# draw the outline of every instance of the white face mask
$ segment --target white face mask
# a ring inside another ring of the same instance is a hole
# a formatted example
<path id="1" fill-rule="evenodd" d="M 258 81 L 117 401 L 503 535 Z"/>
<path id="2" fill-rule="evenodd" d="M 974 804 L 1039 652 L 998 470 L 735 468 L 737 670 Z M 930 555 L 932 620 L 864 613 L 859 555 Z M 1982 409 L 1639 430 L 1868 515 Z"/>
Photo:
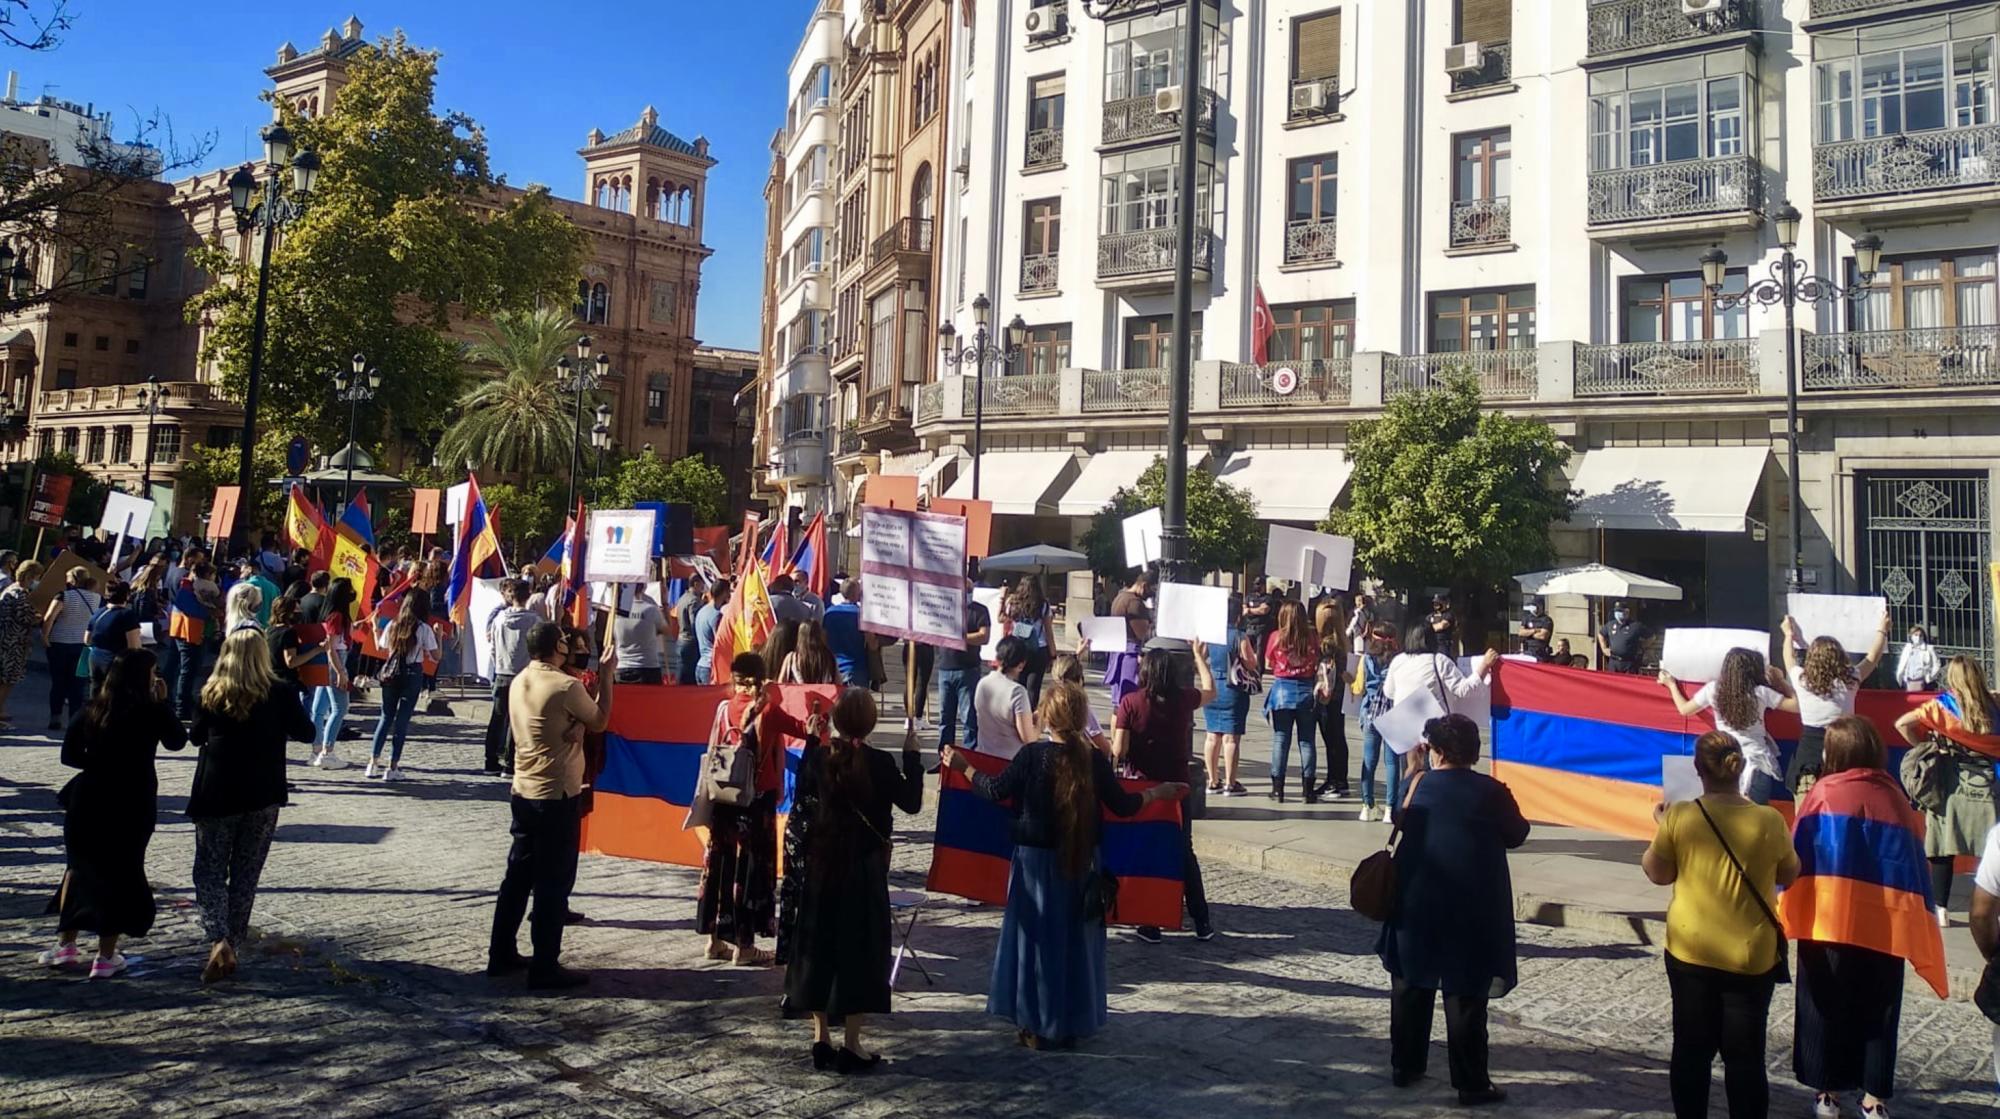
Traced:
<path id="1" fill-rule="evenodd" d="M 1920 634 L 1912 633 L 1909 638 L 1909 644 L 1920 646 L 1926 644 L 1925 638 Z"/>
<path id="2" fill-rule="evenodd" d="M 1615 621 L 1622 624 L 1630 620 L 1630 614 L 1626 611 L 1621 610 L 1615 612 L 1613 616 Z"/>

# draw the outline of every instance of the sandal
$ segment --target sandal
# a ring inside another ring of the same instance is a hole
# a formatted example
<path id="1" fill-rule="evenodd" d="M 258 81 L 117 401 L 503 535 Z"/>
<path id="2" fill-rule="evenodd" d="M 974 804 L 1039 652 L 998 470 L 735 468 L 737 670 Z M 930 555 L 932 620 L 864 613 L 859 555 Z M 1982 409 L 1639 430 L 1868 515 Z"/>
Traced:
<path id="1" fill-rule="evenodd" d="M 706 947 L 704 955 L 707 960 L 726 961 L 732 959 L 734 954 L 728 946 L 711 943 Z"/>
<path id="2" fill-rule="evenodd" d="M 744 966 L 763 967 L 771 965 L 776 960 L 773 952 L 752 947 L 738 949 L 733 956 L 733 963 L 737 966 Z"/>

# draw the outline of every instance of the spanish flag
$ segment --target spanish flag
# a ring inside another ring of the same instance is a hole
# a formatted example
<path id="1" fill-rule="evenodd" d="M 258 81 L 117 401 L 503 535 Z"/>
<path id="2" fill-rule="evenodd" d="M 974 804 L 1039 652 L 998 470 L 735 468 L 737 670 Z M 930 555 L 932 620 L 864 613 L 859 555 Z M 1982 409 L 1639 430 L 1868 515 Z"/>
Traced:
<path id="1" fill-rule="evenodd" d="M 334 536 L 319 509 L 306 499 L 302 485 L 294 484 L 290 489 L 284 524 L 285 533 L 292 547 L 306 549 L 311 553 L 310 570 L 326 570 L 330 565 L 334 542 Z"/>
<path id="2" fill-rule="evenodd" d="M 372 553 L 374 538 L 369 508 L 364 491 L 357 492 L 332 530 L 332 546 L 328 568 L 333 579 L 347 579 L 363 603 L 371 600 L 380 566 Z"/>

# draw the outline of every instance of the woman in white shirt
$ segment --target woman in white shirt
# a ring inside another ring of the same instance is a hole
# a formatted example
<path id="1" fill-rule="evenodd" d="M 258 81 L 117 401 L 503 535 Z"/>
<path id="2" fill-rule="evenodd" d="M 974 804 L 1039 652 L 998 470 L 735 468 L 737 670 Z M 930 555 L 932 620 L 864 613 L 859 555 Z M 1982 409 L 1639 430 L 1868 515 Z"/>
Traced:
<path id="1" fill-rule="evenodd" d="M 1912 626 L 1906 644 L 1899 655 L 1895 670 L 1896 679 L 1908 691 L 1926 691 L 1942 672 L 1942 662 L 1935 648 L 1929 641 L 1927 632 L 1922 626 Z"/>
<path id="2" fill-rule="evenodd" d="M 411 717 L 425 681 L 425 661 L 439 657 L 440 645 L 434 630 L 423 620 L 416 594 L 404 595 L 396 619 L 386 627 L 381 642 L 387 654 L 379 675 L 381 712 L 373 737 L 371 758 L 364 776 L 372 778 L 379 774 L 385 781 L 400 780 L 403 775 L 398 767 Z M 392 752 L 386 770 L 378 766 L 385 741 L 392 739 Z"/>
<path id="3" fill-rule="evenodd" d="M 1471 675 L 1462 672 L 1454 658 L 1432 650 L 1434 635 L 1427 624 L 1420 622 L 1408 627 L 1403 651 L 1391 659 L 1384 673 L 1381 694 L 1386 708 L 1393 708 L 1400 699 L 1426 689 L 1448 713 L 1452 710 L 1452 699 L 1466 697 L 1487 681 L 1499 655 L 1498 650 L 1489 650 Z M 1413 775 L 1425 768 L 1426 750 L 1411 750 L 1401 759 L 1408 774 Z M 1385 819 L 1396 819 L 1401 805 L 1389 804 L 1384 807 Z M 1401 787 L 1406 791 L 1413 786 L 1406 780 Z"/>
<path id="4" fill-rule="evenodd" d="M 1796 652 L 1802 637 L 1795 619 L 1788 615 L 1782 621 L 1782 648 L 1786 670 L 1799 710 L 1802 727 L 1799 744 L 1785 770 L 1785 785 L 1796 795 L 1816 780 L 1821 768 L 1825 728 L 1837 718 L 1854 713 L 1855 699 L 1862 682 L 1875 671 L 1885 651 L 1891 619 L 1885 610 L 1870 649 L 1858 665 L 1850 662 L 1849 654 L 1837 639 L 1827 636 L 1814 637 L 1801 660 Z"/>
<path id="5" fill-rule="evenodd" d="M 1739 792 L 1757 804 L 1768 804 L 1783 779 L 1776 746 L 1764 724 L 1764 714 L 1771 709 L 1797 713 L 1800 706 L 1783 674 L 1768 666 L 1762 653 L 1739 647 L 1727 651 L 1717 679 L 1704 685 L 1692 698 L 1683 695 L 1676 679 L 1663 669 L 1657 679 L 1667 690 L 1681 716 L 1690 717 L 1709 710 L 1716 728 L 1732 735 L 1742 746 L 1745 764 Z"/>

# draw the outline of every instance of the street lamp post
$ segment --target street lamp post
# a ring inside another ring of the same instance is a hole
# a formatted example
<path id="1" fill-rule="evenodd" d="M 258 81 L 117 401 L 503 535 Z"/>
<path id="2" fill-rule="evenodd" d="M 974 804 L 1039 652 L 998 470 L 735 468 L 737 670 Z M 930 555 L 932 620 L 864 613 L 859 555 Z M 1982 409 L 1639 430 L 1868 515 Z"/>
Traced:
<path id="1" fill-rule="evenodd" d="M 1847 287 L 1806 271 L 1807 265 L 1794 254 L 1802 214 L 1787 201 L 1772 215 L 1782 256 L 1770 269 L 1770 275 L 1747 285 L 1742 293 L 1726 296 L 1721 294 L 1726 278 L 1727 254 L 1715 245 L 1700 256 L 1703 280 L 1719 311 L 1749 304 L 1783 307 L 1786 390 L 1786 423 L 1790 549 L 1787 580 L 1792 591 L 1802 588 L 1804 580 L 1801 483 L 1799 461 L 1799 372 L 1796 352 L 1795 309 L 1800 301 L 1816 305 L 1864 297 L 1879 265 L 1882 241 L 1873 233 L 1854 239 L 1854 257 L 1858 283 Z"/>
<path id="2" fill-rule="evenodd" d="M 1184 35 L 1181 48 L 1178 185 L 1175 256 L 1174 299 L 1170 358 L 1167 445 L 1165 456 L 1165 491 L 1162 511 L 1161 566 L 1165 579 L 1178 582 L 1191 581 L 1196 574 L 1189 570 L 1188 537 L 1186 522 L 1187 428 L 1191 390 L 1193 277 L 1196 233 L 1197 155 L 1201 60 L 1202 0 L 1184 0 Z M 1084 13 L 1093 18 L 1106 21 L 1138 6 L 1146 0 L 1080 0 Z"/>
<path id="3" fill-rule="evenodd" d="M 30 296 L 33 276 L 25 260 L 18 256 L 10 242 L 0 240 L 0 278 L 4 278 L 5 288 L 5 299 L 0 301 L 11 311 Z"/>
<path id="4" fill-rule="evenodd" d="M 145 384 L 139 391 L 138 398 L 147 415 L 145 452 L 142 462 L 141 497 L 151 499 L 151 470 L 153 459 L 153 443 L 157 413 L 167 392 L 160 384 L 156 375 L 149 374 Z"/>
<path id="5" fill-rule="evenodd" d="M 610 421 L 612 410 L 608 403 L 600 403 L 595 411 L 595 422 L 591 430 L 591 441 L 597 452 L 593 475 L 592 498 L 594 504 L 601 498 L 601 479 L 605 453 L 611 444 L 611 430 Z"/>
<path id="6" fill-rule="evenodd" d="M 320 158 L 310 150 L 294 154 L 291 134 L 283 125 L 274 123 L 261 132 L 265 147 L 265 174 L 261 199 L 252 198 L 260 185 L 250 168 L 240 168 L 228 181 L 232 207 L 236 216 L 239 233 L 261 232 L 262 236 L 243 412 L 244 416 L 238 474 L 239 491 L 246 496 L 253 493 L 253 453 L 264 349 L 266 340 L 270 265 L 273 244 L 279 229 L 300 217 L 305 211 L 320 168 Z M 290 188 L 285 187 L 286 170 L 290 170 Z"/>
<path id="7" fill-rule="evenodd" d="M 970 346 L 958 348 L 956 329 L 948 322 L 939 328 L 942 362 L 949 367 L 957 369 L 970 364 L 976 377 L 972 479 L 972 498 L 979 500 L 983 452 L 983 405 L 986 394 L 984 380 L 988 366 L 1008 367 L 1019 357 L 1025 343 L 1028 327 L 1018 314 L 1008 323 L 1005 348 L 993 345 L 989 337 L 991 305 L 986 295 L 980 294 L 972 302 L 976 331 Z"/>
<path id="8" fill-rule="evenodd" d="M 574 411 L 572 429 L 572 454 L 565 516 L 574 511 L 581 463 L 582 421 L 585 399 L 610 372 L 609 355 L 599 354 L 592 358 L 593 343 L 591 337 L 583 336 L 577 339 L 575 362 L 566 356 L 557 362 L 557 382 L 559 391 L 574 395 Z"/>
<path id="9" fill-rule="evenodd" d="M 350 358 L 350 369 L 337 370 L 332 374 L 336 390 L 336 398 L 349 404 L 350 415 L 348 444 L 344 452 L 346 463 L 346 474 L 343 490 L 343 508 L 352 501 L 352 485 L 359 404 L 373 399 L 380 386 L 381 376 L 378 369 L 369 368 L 364 354 L 357 352 Z"/>

